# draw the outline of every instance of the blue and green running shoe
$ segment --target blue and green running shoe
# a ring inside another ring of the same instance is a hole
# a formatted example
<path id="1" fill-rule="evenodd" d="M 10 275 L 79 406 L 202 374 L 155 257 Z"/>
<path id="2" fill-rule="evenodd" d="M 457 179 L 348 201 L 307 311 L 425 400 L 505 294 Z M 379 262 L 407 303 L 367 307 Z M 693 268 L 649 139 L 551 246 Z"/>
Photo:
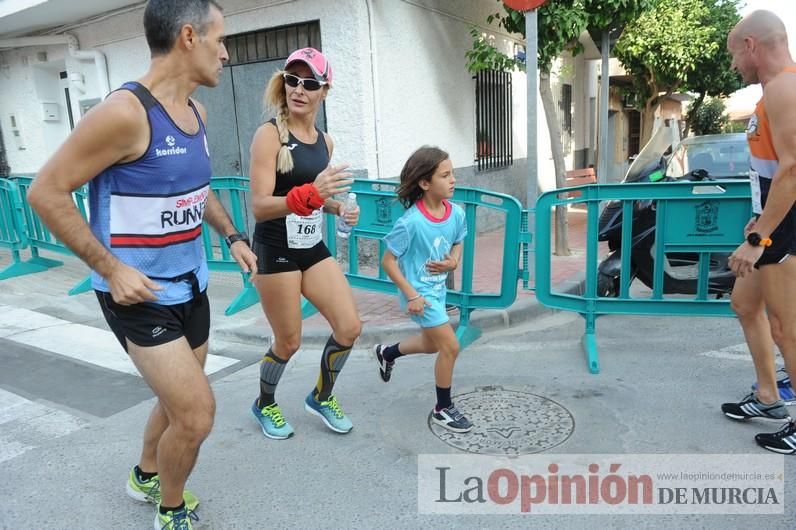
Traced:
<path id="1" fill-rule="evenodd" d="M 312 414 L 319 416 L 328 428 L 335 432 L 343 434 L 348 433 L 353 427 L 352 423 L 346 416 L 340 407 L 335 396 L 330 396 L 327 401 L 318 402 L 315 398 L 312 391 L 305 399 L 305 409 Z"/>
<path id="2" fill-rule="evenodd" d="M 255 399 L 251 409 L 253 414 L 259 423 L 263 433 L 267 437 L 273 439 L 286 439 L 294 434 L 293 428 L 284 418 L 278 405 L 275 403 L 262 408 L 258 407 L 258 399 Z"/>

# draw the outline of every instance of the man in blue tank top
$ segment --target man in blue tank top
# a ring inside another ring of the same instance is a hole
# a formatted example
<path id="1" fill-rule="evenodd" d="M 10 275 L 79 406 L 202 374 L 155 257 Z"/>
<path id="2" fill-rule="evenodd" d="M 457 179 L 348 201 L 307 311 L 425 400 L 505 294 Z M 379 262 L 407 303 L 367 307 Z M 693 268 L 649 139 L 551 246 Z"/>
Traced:
<path id="1" fill-rule="evenodd" d="M 144 28 L 152 59 L 148 73 L 136 82 L 125 84 L 88 113 L 40 171 L 29 191 L 28 200 L 55 235 L 92 268 L 92 283 L 107 322 L 159 400 L 146 426 L 141 459 L 128 475 L 127 493 L 137 500 L 158 503 L 154 528 L 191 528 L 198 499 L 183 488 L 202 443 L 212 428 L 215 406 L 214 397 L 203 367 L 208 350 L 209 308 L 206 292 L 208 273 L 201 237 L 203 218 L 227 238 L 231 254 L 246 273 L 256 270 L 256 259 L 244 234 L 239 234 L 209 186 L 211 171 L 205 129 L 205 110 L 189 97 L 198 86 L 216 86 L 227 54 L 224 44 L 224 24 L 220 7 L 211 0 L 149 0 L 144 13 Z M 70 192 L 89 182 L 90 227 L 83 221 L 72 200 Z"/>

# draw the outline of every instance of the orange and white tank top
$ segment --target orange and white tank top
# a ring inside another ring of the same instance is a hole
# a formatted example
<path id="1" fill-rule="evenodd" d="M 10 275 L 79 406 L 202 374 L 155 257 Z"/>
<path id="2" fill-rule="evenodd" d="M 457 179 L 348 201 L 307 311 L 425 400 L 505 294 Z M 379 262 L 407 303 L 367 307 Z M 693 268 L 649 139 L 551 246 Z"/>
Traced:
<path id="1" fill-rule="evenodd" d="M 749 122 L 746 131 L 751 156 L 750 181 L 752 193 L 753 209 L 755 213 L 760 214 L 765 205 L 771 182 L 778 169 L 779 162 L 774 146 L 770 125 L 765 108 L 764 99 L 761 97 Z M 796 73 L 796 67 L 784 68 L 783 73 Z"/>

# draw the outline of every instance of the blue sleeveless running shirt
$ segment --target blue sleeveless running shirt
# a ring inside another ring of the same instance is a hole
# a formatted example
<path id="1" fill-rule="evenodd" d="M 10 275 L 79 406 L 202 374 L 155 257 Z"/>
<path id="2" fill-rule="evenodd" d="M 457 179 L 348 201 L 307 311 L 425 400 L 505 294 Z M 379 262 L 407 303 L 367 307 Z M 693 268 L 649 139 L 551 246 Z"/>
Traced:
<path id="1" fill-rule="evenodd" d="M 164 289 L 155 292 L 159 304 L 172 305 L 190 301 L 195 293 L 187 278 L 194 275 L 200 291 L 207 289 L 208 272 L 201 235 L 203 215 L 209 191 L 210 178 L 212 173 L 204 124 L 193 103 L 189 101 L 200 125 L 197 134 L 188 134 L 180 129 L 157 100 L 140 83 L 128 82 L 121 87 L 137 96 L 146 110 L 150 129 L 150 143 L 145 153 L 138 160 L 111 166 L 89 182 L 90 225 L 94 236 L 122 262 L 137 269 L 161 285 Z M 92 270 L 92 287 L 100 291 L 110 292 L 107 281 Z"/>

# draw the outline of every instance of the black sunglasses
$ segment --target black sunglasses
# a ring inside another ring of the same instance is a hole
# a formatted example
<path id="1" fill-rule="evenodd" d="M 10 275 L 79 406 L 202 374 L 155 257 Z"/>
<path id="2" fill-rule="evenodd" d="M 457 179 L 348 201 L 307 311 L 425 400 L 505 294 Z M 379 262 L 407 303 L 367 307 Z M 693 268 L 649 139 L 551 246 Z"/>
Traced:
<path id="1" fill-rule="evenodd" d="M 329 83 L 322 81 L 318 81 L 312 78 L 302 78 L 292 74 L 284 73 L 283 76 L 286 84 L 292 88 L 296 88 L 300 83 L 306 91 L 316 91 Z"/>

